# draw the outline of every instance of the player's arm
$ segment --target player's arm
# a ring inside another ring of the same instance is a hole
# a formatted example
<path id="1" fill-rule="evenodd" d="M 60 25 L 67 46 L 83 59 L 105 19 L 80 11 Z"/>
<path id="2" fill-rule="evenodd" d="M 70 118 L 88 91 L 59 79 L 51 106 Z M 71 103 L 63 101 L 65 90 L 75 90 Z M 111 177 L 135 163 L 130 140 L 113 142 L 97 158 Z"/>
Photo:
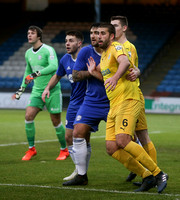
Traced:
<path id="1" fill-rule="evenodd" d="M 140 71 L 138 67 L 138 57 L 137 52 L 135 47 L 133 45 L 133 48 L 131 48 L 131 53 L 132 57 L 131 59 L 133 64 L 133 68 L 131 68 L 130 67 L 129 72 L 126 77 L 128 79 L 126 80 L 135 81 L 140 75 Z"/>
<path id="2" fill-rule="evenodd" d="M 100 66 L 99 64 L 96 68 L 96 64 L 93 58 L 91 56 L 88 60 L 89 64 L 87 63 L 88 70 L 91 75 L 103 82 L 103 77 L 100 70 Z"/>
<path id="3" fill-rule="evenodd" d="M 73 67 L 72 76 L 74 82 L 76 82 L 88 79 L 91 77 L 91 74 L 88 72 L 86 64 L 87 60 L 87 55 L 89 54 L 88 51 L 89 51 L 87 47 L 83 47 L 78 54 L 75 64 Z"/>
<path id="4" fill-rule="evenodd" d="M 108 89 L 109 92 L 111 90 L 112 92 L 115 88 L 119 79 L 121 78 L 128 69 L 130 65 L 130 62 L 127 56 L 123 54 L 119 56 L 118 55 L 117 61 L 119 64 L 118 68 L 115 74 L 110 78 L 106 80 L 104 84 L 106 89 Z"/>
<path id="5" fill-rule="evenodd" d="M 127 80 L 134 81 L 139 77 L 141 73 L 140 72 L 139 68 L 137 68 L 134 64 L 134 68 L 131 68 L 130 67 L 129 72 L 126 77 Z"/>
<path id="6" fill-rule="evenodd" d="M 48 99 L 50 95 L 50 90 L 55 87 L 58 82 L 60 81 L 61 77 L 62 76 L 58 76 L 56 73 L 50 80 L 48 84 L 44 90 L 42 94 L 42 100 L 45 102 L 46 95 Z"/>
<path id="7" fill-rule="evenodd" d="M 89 71 L 83 71 L 73 70 L 72 73 L 72 77 L 74 82 L 76 82 L 80 81 L 85 80 L 91 77 L 91 73 L 90 75 Z"/>
<path id="8" fill-rule="evenodd" d="M 25 90 L 27 86 L 27 84 L 25 82 L 25 78 L 26 78 L 28 74 L 32 73 L 31 67 L 29 63 L 28 64 L 28 59 L 26 57 L 25 55 L 26 65 L 26 67 L 22 82 L 20 88 L 12 95 L 12 99 L 14 100 L 17 99 L 18 101 Z"/>

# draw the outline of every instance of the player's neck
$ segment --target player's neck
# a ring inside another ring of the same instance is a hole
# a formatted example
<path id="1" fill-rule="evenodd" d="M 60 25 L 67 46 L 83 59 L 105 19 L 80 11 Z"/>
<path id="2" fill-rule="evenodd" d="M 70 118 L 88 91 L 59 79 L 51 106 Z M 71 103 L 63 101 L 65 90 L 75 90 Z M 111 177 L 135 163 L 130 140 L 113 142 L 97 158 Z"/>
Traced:
<path id="1" fill-rule="evenodd" d="M 75 60 L 76 60 L 79 52 L 81 48 L 78 48 L 78 49 L 75 53 L 71 54 L 72 59 Z"/>
<path id="2" fill-rule="evenodd" d="M 122 35 L 121 37 L 117 38 L 117 41 L 122 44 L 124 44 L 127 40 L 126 35 Z"/>
<path id="3" fill-rule="evenodd" d="M 103 51 L 104 50 L 98 47 L 95 47 L 95 51 L 100 54 L 102 54 Z"/>
<path id="4" fill-rule="evenodd" d="M 33 44 L 33 49 L 37 49 L 41 46 L 42 46 L 43 43 L 39 40 L 38 42 L 37 40 L 37 42 Z"/>

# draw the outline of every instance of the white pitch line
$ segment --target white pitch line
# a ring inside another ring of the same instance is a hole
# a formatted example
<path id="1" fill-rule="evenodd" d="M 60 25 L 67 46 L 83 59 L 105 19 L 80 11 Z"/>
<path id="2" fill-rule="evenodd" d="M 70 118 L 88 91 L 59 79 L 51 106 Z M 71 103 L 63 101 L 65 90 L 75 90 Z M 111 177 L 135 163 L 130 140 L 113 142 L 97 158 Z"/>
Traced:
<path id="1" fill-rule="evenodd" d="M 163 132 L 161 131 L 152 131 L 148 133 L 152 134 L 159 134 Z"/>
<path id="2" fill-rule="evenodd" d="M 0 147 L 14 146 L 21 145 L 26 145 L 29 143 L 27 142 L 21 142 L 17 143 L 13 143 L 5 144 L 0 144 Z M 39 143 L 43 143 L 51 142 L 55 142 L 59 141 L 56 139 L 52 139 L 54 140 L 39 140 L 34 142 Z M 91 139 L 105 138 L 105 136 L 91 136 Z M 152 134 L 158 134 L 162 132 L 160 131 L 152 131 L 148 133 Z"/>
<path id="3" fill-rule="evenodd" d="M 0 147 L 12 146 L 21 145 L 26 145 L 29 143 L 27 142 L 21 142 L 17 143 L 13 143 L 5 144 L 0 144 Z M 34 142 L 37 143 L 43 143 L 51 142 L 55 142 L 59 141 L 56 139 L 52 139 L 54 140 L 39 140 Z M 106 137 L 104 136 L 92 136 L 91 139 L 104 138 Z"/>
<path id="4" fill-rule="evenodd" d="M 176 197 L 180 197 L 180 194 L 172 194 L 164 193 L 160 194 L 156 193 L 142 192 L 130 192 L 126 191 L 110 190 L 103 189 L 87 188 L 80 188 L 74 187 L 76 188 L 70 187 L 58 187 L 54 186 L 40 185 L 33 185 L 17 184 L 10 184 L 0 183 L 0 186 L 4 186 L 17 187 L 24 187 L 41 188 L 53 189 L 64 190 L 68 190 L 81 191 L 96 192 L 109 193 L 126 194 L 134 194 L 138 195 L 138 194 L 142 195 L 143 194 L 157 196 L 159 195 L 164 196 Z"/>

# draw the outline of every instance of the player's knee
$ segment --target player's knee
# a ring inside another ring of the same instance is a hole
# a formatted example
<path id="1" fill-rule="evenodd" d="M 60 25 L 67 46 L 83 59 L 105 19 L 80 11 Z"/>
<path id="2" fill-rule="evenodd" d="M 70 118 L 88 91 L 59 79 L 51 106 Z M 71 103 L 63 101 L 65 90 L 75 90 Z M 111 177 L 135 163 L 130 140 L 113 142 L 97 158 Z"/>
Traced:
<path id="1" fill-rule="evenodd" d="M 33 121 L 34 119 L 33 115 L 29 114 L 31 113 L 26 113 L 25 116 L 25 120 L 28 121 Z"/>
<path id="2" fill-rule="evenodd" d="M 106 141 L 106 151 L 108 155 L 112 156 L 114 153 L 115 152 L 118 150 L 118 147 L 115 141 Z"/>
<path id="3" fill-rule="evenodd" d="M 108 155 L 112 156 L 114 152 L 112 149 L 108 148 L 106 148 L 106 151 Z"/>
<path id="4" fill-rule="evenodd" d="M 120 134 L 116 136 L 116 142 L 118 147 L 124 149 L 126 146 L 131 140 L 131 136 L 127 134 Z"/>
<path id="5" fill-rule="evenodd" d="M 52 120 L 52 123 L 54 127 L 56 127 L 60 124 L 60 120 Z"/>
<path id="6" fill-rule="evenodd" d="M 83 138 L 83 137 L 80 131 L 76 130 L 73 130 L 73 137 L 76 138 Z"/>
<path id="7" fill-rule="evenodd" d="M 89 130 L 85 129 L 87 128 L 80 125 L 75 125 L 73 131 L 73 137 L 76 138 L 86 138 L 86 137 L 89 132 Z"/>

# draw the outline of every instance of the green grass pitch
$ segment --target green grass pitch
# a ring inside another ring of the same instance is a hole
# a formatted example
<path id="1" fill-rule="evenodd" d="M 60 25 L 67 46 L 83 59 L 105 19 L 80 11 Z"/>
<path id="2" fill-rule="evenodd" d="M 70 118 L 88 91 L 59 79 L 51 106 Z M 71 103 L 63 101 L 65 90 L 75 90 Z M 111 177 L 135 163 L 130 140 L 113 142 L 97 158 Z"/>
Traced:
<path id="1" fill-rule="evenodd" d="M 105 148 L 105 122 L 101 122 L 98 132 L 92 134 L 91 139 L 92 153 L 88 173 L 89 182 L 87 186 L 62 187 L 63 177 L 68 176 L 75 169 L 70 157 L 63 161 L 56 161 L 56 157 L 58 156 L 60 147 L 57 140 L 53 126 L 52 126 L 48 112 L 44 111 L 40 113 L 35 120 L 36 132 L 36 143 L 37 155 L 30 161 L 22 161 L 21 159 L 28 147 L 25 132 L 24 118 L 25 110 L 0 110 L 0 199 L 15 200 L 26 199 L 31 200 L 42 200 L 46 199 L 53 200 L 70 200 L 75 199 L 79 200 L 83 199 L 104 200 L 109 199 L 114 200 L 118 199 L 125 200 L 139 200 L 143 199 L 152 200 L 164 200 L 168 199 L 176 200 L 180 200 L 180 115 L 171 115 L 147 114 L 147 118 L 150 136 L 156 147 L 157 151 L 159 167 L 169 175 L 168 186 L 162 194 L 158 194 L 156 188 L 154 188 L 144 193 L 136 193 L 132 192 L 137 188 L 131 183 L 124 182 L 129 173 L 122 164 L 107 155 Z M 65 123 L 65 119 L 66 111 L 62 111 L 62 122 Z M 136 177 L 135 181 L 141 181 L 141 177 Z"/>

